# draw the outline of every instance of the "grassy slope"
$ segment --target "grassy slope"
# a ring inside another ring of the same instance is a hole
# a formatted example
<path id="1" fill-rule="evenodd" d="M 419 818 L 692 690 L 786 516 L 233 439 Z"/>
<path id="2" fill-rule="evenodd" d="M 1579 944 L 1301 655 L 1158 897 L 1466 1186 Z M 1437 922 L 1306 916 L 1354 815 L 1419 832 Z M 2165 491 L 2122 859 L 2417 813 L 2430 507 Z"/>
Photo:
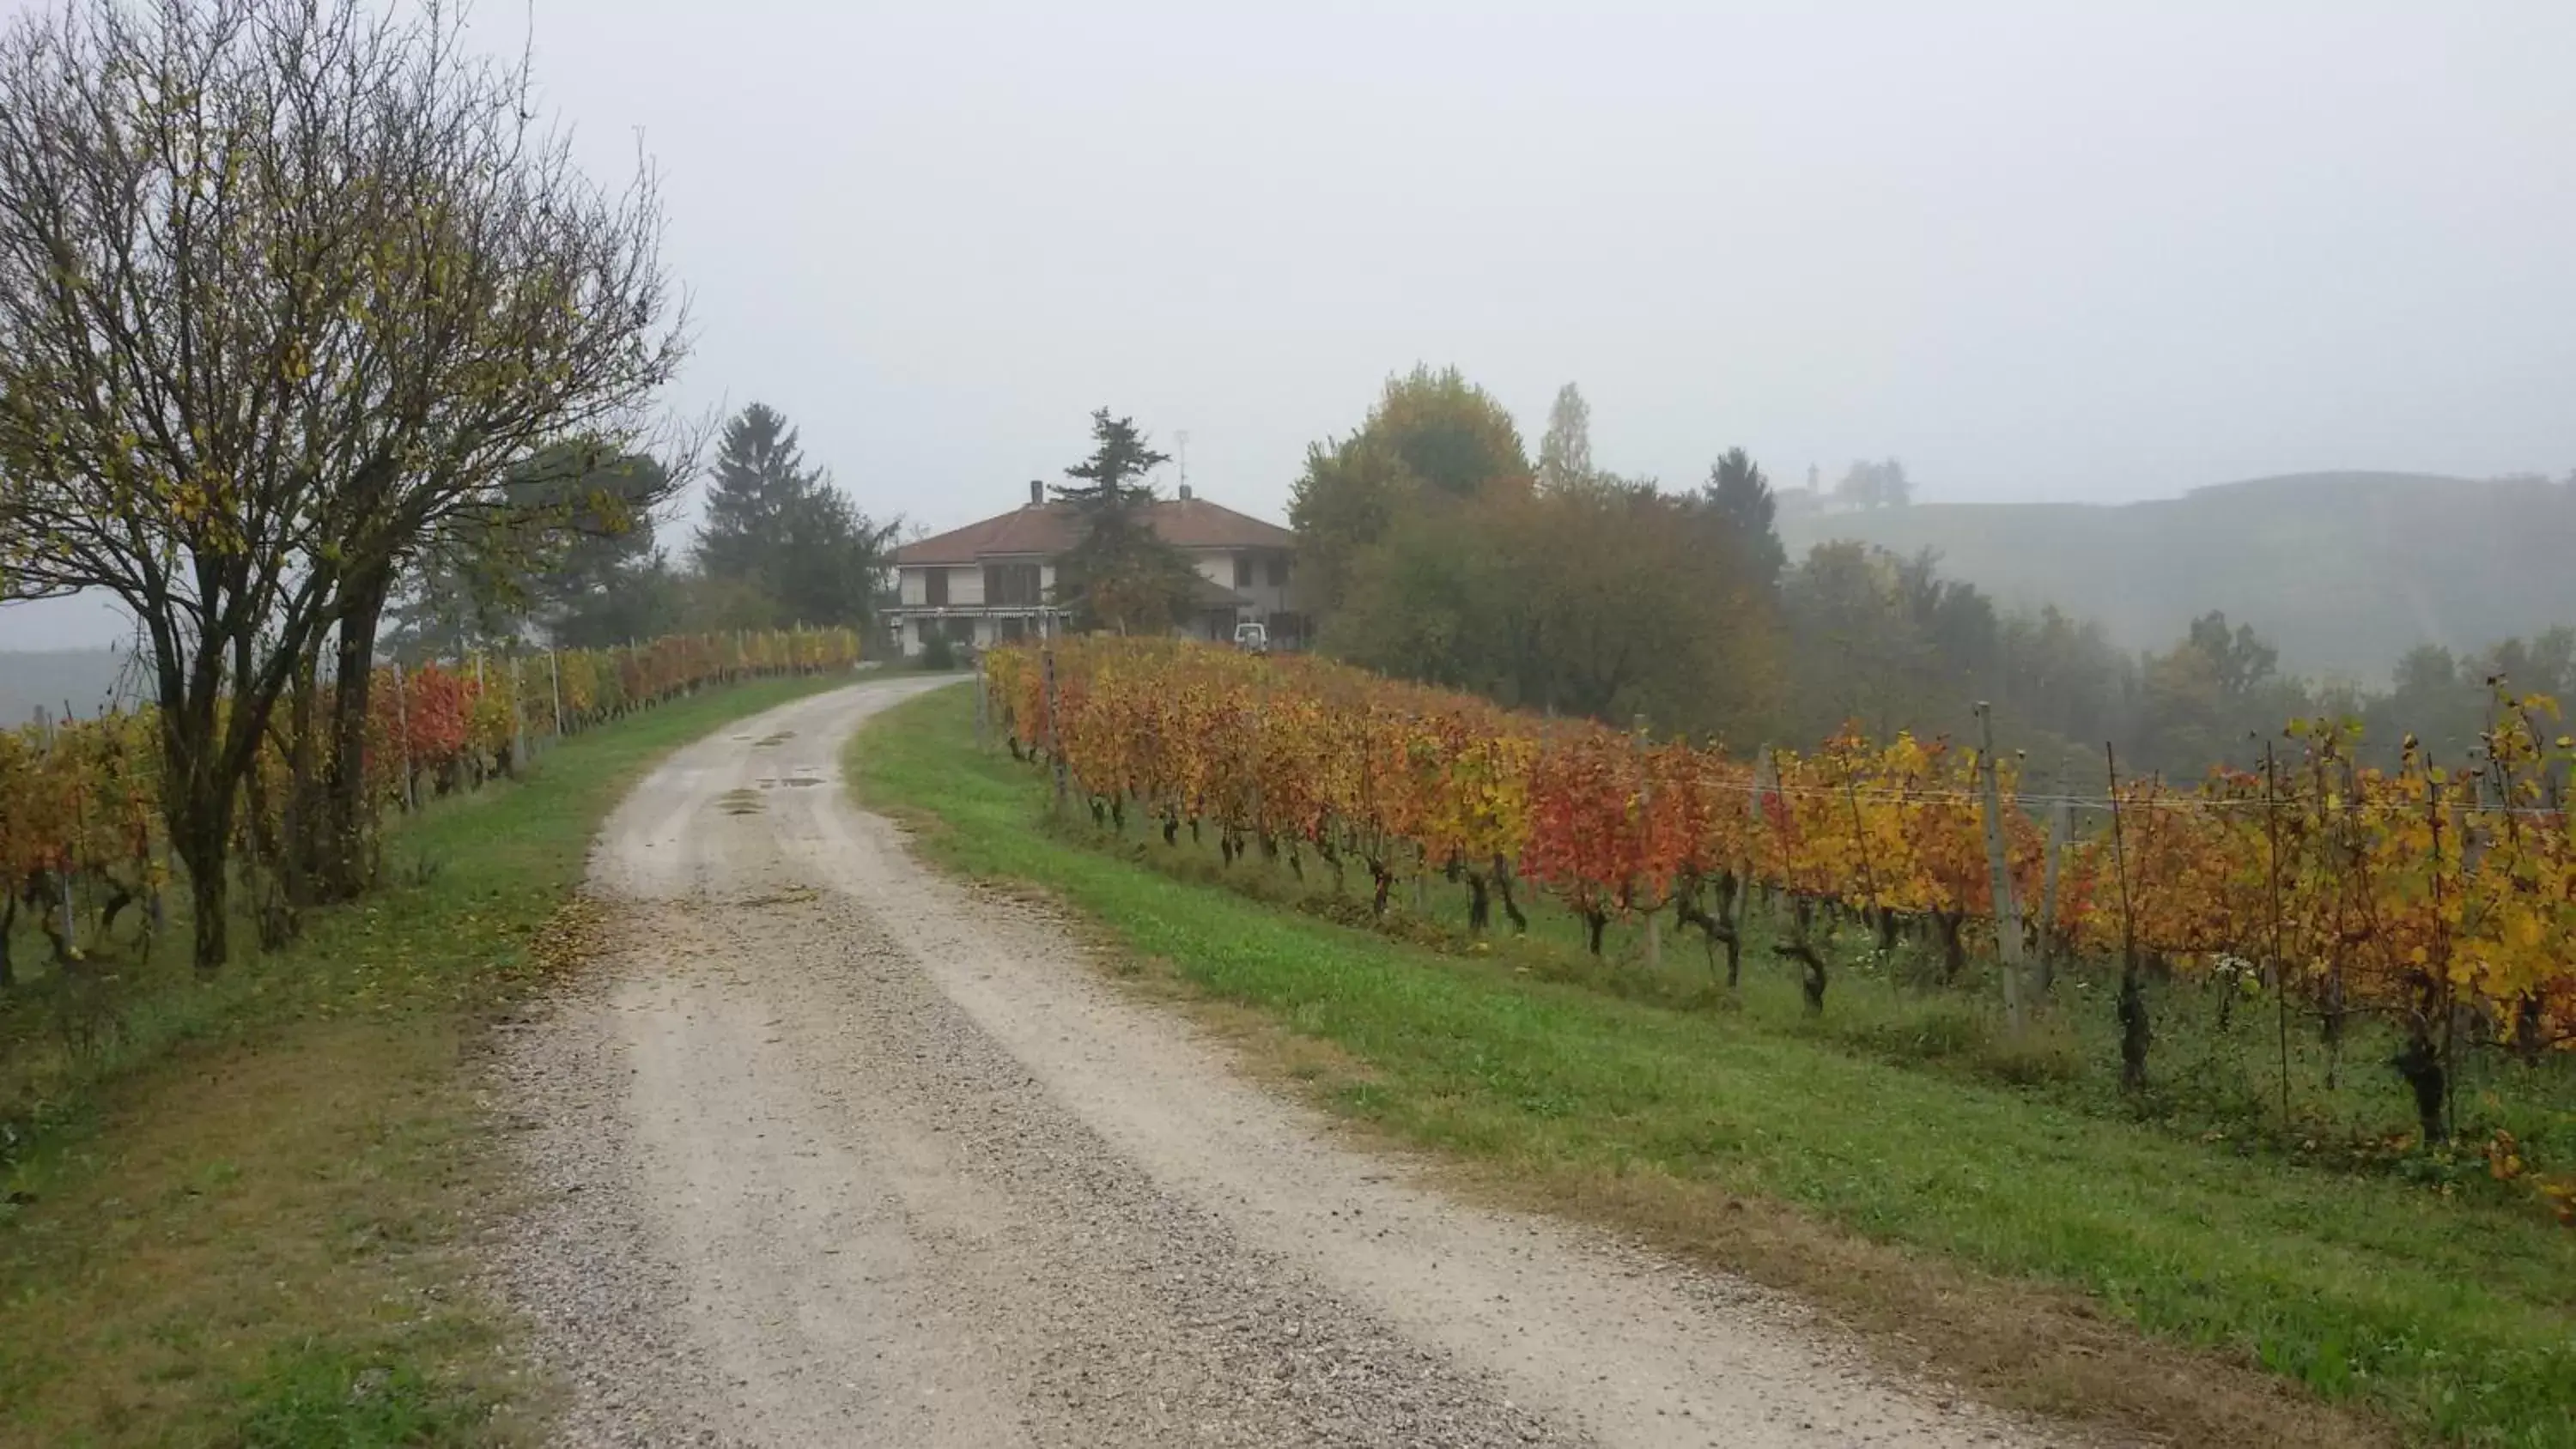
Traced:
<path id="1" fill-rule="evenodd" d="M 1036 824 L 1040 792 L 1028 770 L 966 744 L 964 691 L 943 691 L 893 710 L 864 731 L 852 768 L 864 794 L 932 821 L 930 848 L 962 871 L 1049 887 L 1199 996 L 1245 1008 L 1299 1044 L 1325 1043 L 1340 1065 L 1300 1067 L 1334 1108 L 1410 1142 L 1436 1147 L 1513 1196 L 1614 1219 L 1826 1301 L 1850 1317 L 1927 1345 L 1942 1366 L 2006 1402 L 2115 1419 L 2198 1442 L 2353 1442 L 2373 1421 L 2472 1442 L 2576 1445 L 2576 1239 L 2525 1206 L 2452 1198 L 2395 1182 L 2318 1172 L 2079 1111 L 2047 1096 L 1894 1063 L 1777 1023 L 1761 1011 L 1678 1010 L 1549 979 L 1544 947 L 1485 958 L 1440 954 L 1174 878 Z M 2256 1365 L 2307 1384 L 2320 1398 L 2373 1411 L 2354 1421 L 2264 1391 Z M 2148 1340 L 2104 1328 L 2101 1317 L 2148 1330 Z"/>
<path id="2" fill-rule="evenodd" d="M 300 942 L 201 988 L 178 976 L 139 982 L 124 1046 L 79 1074 L 55 1075 L 56 1121 L 16 1160 L 0 1220 L 0 1443 L 113 1444 L 331 1446 L 512 1442 L 531 1437 L 529 1385 L 512 1382 L 494 1314 L 466 1287 L 460 1235 L 488 1212 L 494 1186 L 470 1064 L 486 1018 L 539 976 L 581 921 L 569 902 L 596 826 L 634 779 L 663 753 L 736 717 L 843 680 L 759 682 L 674 703 L 569 743 L 544 759 L 528 781 L 443 803 L 395 828 L 388 853 L 416 882 L 313 919 Z"/>
<path id="3" fill-rule="evenodd" d="M 2417 642 L 2472 648 L 2576 619 L 2576 577 L 2558 563 L 2576 543 L 2576 495 L 2561 487 L 2485 483 L 2416 474 L 2309 474 L 2201 489 L 2181 498 L 2110 507 L 2061 504 L 1940 504 L 1785 521 L 1782 535 L 1795 557 L 1817 542 L 1846 537 L 1909 553 L 1929 547 L 1943 556 L 1945 571 L 2015 602 L 2047 603 L 2102 622 L 2117 643 L 2134 648 L 2168 648 L 2192 617 L 2214 608 L 2251 623 L 2282 649 L 2284 667 L 2299 673 L 2331 673 L 2383 686 L 2396 659 Z"/>

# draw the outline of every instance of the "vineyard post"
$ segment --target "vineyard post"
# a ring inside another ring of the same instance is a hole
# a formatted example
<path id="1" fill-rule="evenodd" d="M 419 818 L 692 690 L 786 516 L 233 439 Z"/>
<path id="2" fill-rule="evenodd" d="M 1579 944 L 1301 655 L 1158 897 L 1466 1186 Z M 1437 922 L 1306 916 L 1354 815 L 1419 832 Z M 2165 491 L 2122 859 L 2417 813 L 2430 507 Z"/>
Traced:
<path id="1" fill-rule="evenodd" d="M 986 682 L 980 670 L 974 682 L 974 735 L 976 751 L 980 755 L 989 750 L 989 693 Z"/>
<path id="2" fill-rule="evenodd" d="M 1641 713 L 1635 717 L 1632 739 L 1633 754 L 1639 769 L 1640 792 L 1639 797 L 1638 840 L 1642 851 L 1651 827 L 1653 798 L 1651 778 L 1647 771 L 1647 721 Z M 1646 964 L 1650 971 L 1659 972 L 1662 966 L 1662 949 L 1659 908 L 1650 904 L 1646 912 L 1645 929 Z"/>
<path id="3" fill-rule="evenodd" d="M 72 873 L 67 864 L 54 872 L 62 921 L 62 943 L 67 955 L 77 958 L 77 915 L 73 894 Z M 40 705 L 36 710 L 34 719 L 41 757 L 50 758 L 57 744 L 54 723 L 46 708 Z M 77 789 L 72 792 L 75 808 L 75 824 L 72 839 L 77 842 L 80 831 L 78 812 L 83 793 Z M 67 704 L 64 717 L 66 727 L 71 721 Z"/>
<path id="4" fill-rule="evenodd" d="M 519 656 L 514 653 L 509 660 L 509 686 L 513 740 L 512 764 L 514 774 L 525 768 L 528 741 L 521 701 L 521 673 Z"/>
<path id="5" fill-rule="evenodd" d="M 1043 676 L 1047 721 L 1047 745 L 1053 782 L 1054 809 L 1059 816 L 1064 808 L 1067 792 L 1066 770 L 1063 761 L 1054 650 L 1050 647 L 1043 653 Z"/>
<path id="6" fill-rule="evenodd" d="M 397 719 L 398 761 L 401 774 L 401 794 L 405 812 L 411 812 L 417 809 L 407 717 L 407 702 L 403 668 L 397 659 L 392 666 L 393 695 Z"/>
<path id="7" fill-rule="evenodd" d="M 560 650 L 549 648 L 548 656 L 553 712 L 552 736 L 559 741 L 567 734 L 560 669 Z"/>
<path id="8" fill-rule="evenodd" d="M 2425 1116 L 2426 1145 L 2447 1138 L 2449 1126 L 2455 1125 L 2454 1096 L 2447 1075 L 2454 1059 L 2453 1040 L 2459 1013 L 2453 1008 L 2449 964 L 2453 946 L 2443 913 L 2442 827 L 2444 816 L 2440 774 L 2435 770 L 2428 755 L 2424 763 L 2427 785 L 2427 809 L 2431 864 L 2431 898 L 2437 956 L 2431 963 L 2433 980 L 2442 988 L 2437 999 L 2443 1021 L 2442 1042 L 2431 1072 L 2439 1098 L 2438 1115 Z M 2467 864 L 2464 829 L 2462 865 Z"/>
<path id="9" fill-rule="evenodd" d="M 1754 758 L 1750 804 L 1751 829 L 1747 836 L 1747 856 L 1737 882 L 1734 921 L 1739 934 L 1746 930 L 1753 901 L 1755 862 L 1753 852 L 1757 849 L 1760 833 L 1764 827 L 1765 771 L 1772 768 L 1772 751 L 1767 742 L 1760 746 Z"/>
<path id="10" fill-rule="evenodd" d="M 2139 975 L 2133 914 L 2126 875 L 2123 824 L 2114 746 L 2106 741 L 2105 751 L 2112 820 L 2115 867 L 2121 906 L 2123 945 L 2122 981 L 2117 1014 L 2123 1029 L 2122 1050 L 2122 1090 L 2132 1092 L 2144 1087 L 2144 1064 L 2147 1045 L 2144 1003 Z"/>
<path id="11" fill-rule="evenodd" d="M 1982 743 L 1980 766 L 1983 824 L 2009 1031 L 2017 1037 L 2025 1024 L 2020 980 L 2024 971 L 2021 914 L 2014 893 L 2005 846 L 1991 707 L 1981 700 L 1974 707 L 1980 723 Z"/>
<path id="12" fill-rule="evenodd" d="M 2271 972 L 2276 993 L 2280 1106 L 2284 1132 L 2290 1128 L 2288 961 L 2284 950 L 2281 905 L 2281 868 L 2275 749 L 2268 739 L 2265 744 L 2265 806 L 2268 847 L 2268 908 L 2270 932 Z"/>
<path id="13" fill-rule="evenodd" d="M 1857 772 L 1846 762 L 1844 766 L 1844 784 L 1864 890 L 1869 903 L 1869 910 L 1876 914 L 1867 921 L 1874 929 L 1887 930 L 1888 911 L 1876 883 L 1874 865 L 1867 834 L 1857 799 Z"/>

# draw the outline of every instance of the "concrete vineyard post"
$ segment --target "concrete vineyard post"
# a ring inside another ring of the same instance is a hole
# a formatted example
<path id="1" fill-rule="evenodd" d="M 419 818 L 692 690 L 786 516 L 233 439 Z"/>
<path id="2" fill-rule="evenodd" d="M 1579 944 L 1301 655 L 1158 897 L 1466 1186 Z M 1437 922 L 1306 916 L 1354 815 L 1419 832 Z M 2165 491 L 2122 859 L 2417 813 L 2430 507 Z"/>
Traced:
<path id="1" fill-rule="evenodd" d="M 509 660 L 509 689 L 513 743 L 512 762 L 513 774 L 525 768 L 528 740 L 521 701 L 521 674 L 519 657 L 514 653 Z"/>
<path id="2" fill-rule="evenodd" d="M 552 735 L 558 741 L 568 733 L 564 710 L 559 651 L 550 648 L 548 658 L 553 710 Z"/>

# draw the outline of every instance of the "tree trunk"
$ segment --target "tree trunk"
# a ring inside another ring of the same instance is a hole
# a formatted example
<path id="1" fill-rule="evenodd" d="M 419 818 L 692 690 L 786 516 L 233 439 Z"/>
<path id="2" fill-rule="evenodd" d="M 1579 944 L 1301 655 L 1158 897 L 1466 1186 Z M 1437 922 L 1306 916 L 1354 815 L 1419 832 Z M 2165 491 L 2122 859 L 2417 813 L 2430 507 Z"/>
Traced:
<path id="1" fill-rule="evenodd" d="M 188 872 L 192 905 L 192 963 L 201 979 L 215 975 L 228 959 L 228 893 L 227 863 L 232 789 L 207 780 L 191 779 L 183 782 L 184 795 L 173 812 L 171 844 Z"/>
<path id="2" fill-rule="evenodd" d="M 1943 984 L 1955 985 L 1964 970 L 1966 959 L 1963 937 L 1964 913 L 1955 911 L 1933 913 L 1943 953 Z"/>
<path id="3" fill-rule="evenodd" d="M 2121 1030 L 2121 1049 L 2122 1063 L 2121 1090 L 2125 1093 L 2136 1093 L 2144 1088 L 2146 1081 L 2146 1064 L 2152 1036 L 2147 1006 L 2143 999 L 2142 976 L 2133 951 L 2125 954 L 2116 1011 Z"/>
<path id="4" fill-rule="evenodd" d="M 317 691 L 317 660 L 309 654 L 299 665 L 289 694 L 286 754 L 289 769 L 288 792 L 284 805 L 282 849 L 278 858 L 292 905 L 301 907 L 319 903 L 315 885 L 315 869 L 331 854 L 330 813 L 316 769 L 317 733 L 314 720 L 314 704 Z"/>
<path id="5" fill-rule="evenodd" d="M 1827 964 L 1812 943 L 1812 901 L 1800 895 L 1793 900 L 1792 939 L 1773 948 L 1777 954 L 1800 963 L 1805 970 L 1801 984 L 1807 1014 L 1821 1015 L 1829 982 Z"/>
<path id="6" fill-rule="evenodd" d="M 324 850 L 317 874 L 318 893 L 326 900 L 352 899 L 372 883 L 374 803 L 368 796 L 364 763 L 375 643 L 379 622 L 391 584 L 390 570 L 379 570 L 367 577 L 351 579 L 344 587 L 345 606 L 337 627 L 332 728 L 333 744 L 329 771 Z"/>
<path id="7" fill-rule="evenodd" d="M 2448 1097 L 2448 1077 L 2441 1057 L 2420 1021 L 2413 1028 L 2407 1046 L 2389 1061 L 2391 1066 L 2404 1079 L 2412 1092 L 2426 1147 L 2448 1140 L 2446 1109 Z"/>
<path id="8" fill-rule="evenodd" d="M 1508 862 L 1498 853 L 1493 859 L 1492 877 L 1507 919 L 1511 924 L 1516 935 L 1526 935 L 1528 920 L 1516 903 L 1512 885 L 1512 876 Z"/>

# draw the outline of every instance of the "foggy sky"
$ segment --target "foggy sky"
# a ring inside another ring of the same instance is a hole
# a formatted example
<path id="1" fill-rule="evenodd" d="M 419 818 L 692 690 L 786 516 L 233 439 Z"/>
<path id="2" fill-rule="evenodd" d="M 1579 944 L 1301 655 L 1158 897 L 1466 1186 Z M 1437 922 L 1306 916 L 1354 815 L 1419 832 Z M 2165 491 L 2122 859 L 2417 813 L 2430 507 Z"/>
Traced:
<path id="1" fill-rule="evenodd" d="M 1212 497 L 1277 518 L 1308 441 L 1353 428 L 1390 371 L 1454 362 L 1516 409 L 1533 444 L 1556 386 L 1578 380 L 1592 405 L 1596 461 L 1682 487 L 1738 442 L 1787 483 L 1863 456 L 1901 456 L 1926 499 L 2134 499 L 2257 474 L 2349 467 L 2483 474 L 2576 468 L 2576 267 L 2576 5 L 2112 4 L 1525 5 L 1476 0 L 1290 4 L 840 4 L 817 0 L 533 0 L 535 71 L 596 176 L 622 175 L 640 139 L 667 181 L 671 263 L 692 294 L 699 343 L 676 401 L 691 411 L 759 399 L 782 409 L 865 509 L 943 528 L 1012 505 L 1083 452 L 1090 408 L 1130 412 L 1166 446 L 1187 429 L 1191 480 Z M 479 29 L 516 51 L 529 17 L 515 0 L 481 0 Z M 0 647 L 39 644 L 40 618 L 0 609 Z"/>

